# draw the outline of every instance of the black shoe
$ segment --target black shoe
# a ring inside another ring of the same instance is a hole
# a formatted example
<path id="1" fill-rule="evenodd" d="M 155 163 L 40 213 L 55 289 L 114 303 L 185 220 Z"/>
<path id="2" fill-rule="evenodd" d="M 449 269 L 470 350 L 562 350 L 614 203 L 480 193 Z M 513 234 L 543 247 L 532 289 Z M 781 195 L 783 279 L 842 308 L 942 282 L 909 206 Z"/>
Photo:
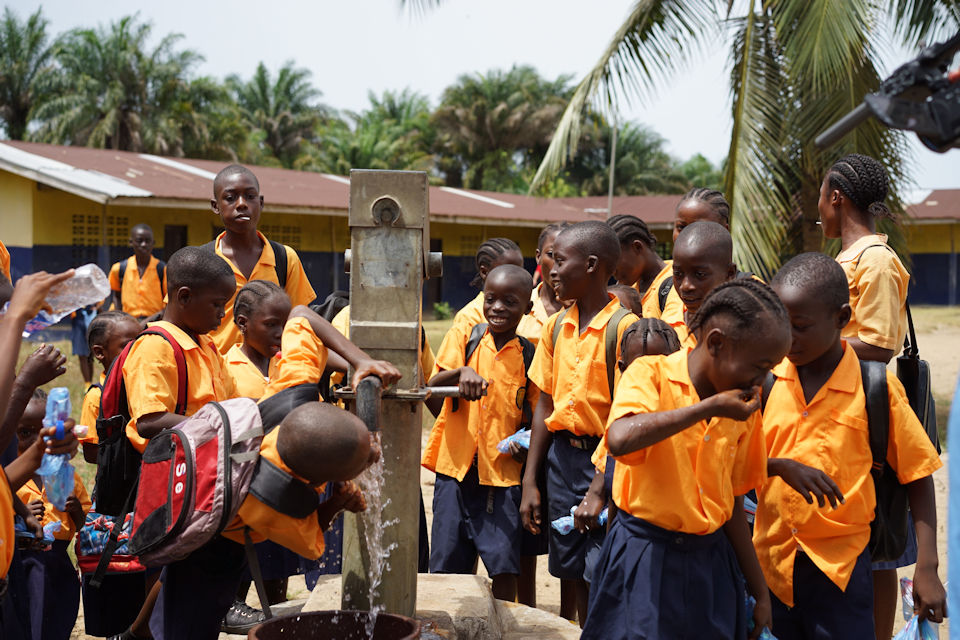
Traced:
<path id="1" fill-rule="evenodd" d="M 260 610 L 252 607 L 241 601 L 235 601 L 226 614 L 221 626 L 221 631 L 230 634 L 243 634 L 247 632 L 251 629 L 265 620 L 265 614 Z"/>

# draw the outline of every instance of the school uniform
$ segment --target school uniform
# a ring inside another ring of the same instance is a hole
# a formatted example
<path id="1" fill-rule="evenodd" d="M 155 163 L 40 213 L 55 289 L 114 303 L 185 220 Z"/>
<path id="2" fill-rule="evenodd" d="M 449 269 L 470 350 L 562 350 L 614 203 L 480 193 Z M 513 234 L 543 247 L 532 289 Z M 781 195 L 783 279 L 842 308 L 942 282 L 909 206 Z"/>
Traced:
<path id="1" fill-rule="evenodd" d="M 471 328 L 476 325 L 487 322 L 483 312 L 484 292 L 480 291 L 477 296 L 468 303 L 455 314 L 453 326 Z M 542 326 L 542 322 L 538 321 L 531 313 L 523 315 L 517 329 L 517 334 L 525 337 L 536 345 L 540 337 L 540 333 L 538 325 Z M 534 292 L 538 291 L 535 287 Z"/>
<path id="2" fill-rule="evenodd" d="M 102 394 L 102 387 L 106 378 L 105 373 L 101 373 L 98 380 L 98 385 L 91 385 L 85 392 L 82 400 L 80 416 L 78 424 L 89 427 L 86 435 L 77 439 L 81 443 L 98 444 L 98 437 L 96 429 L 96 422 L 99 415 L 100 401 Z"/>
<path id="3" fill-rule="evenodd" d="M 276 257 L 272 246 L 265 236 L 258 231 L 257 233 L 263 246 L 259 260 L 253 269 L 248 280 L 242 273 L 237 266 L 222 253 L 221 246 L 222 240 L 226 232 L 221 233 L 214 242 L 215 253 L 229 264 L 234 273 L 237 292 L 251 280 L 264 280 L 279 284 L 276 272 Z M 294 248 L 284 245 L 287 256 L 287 275 L 284 289 L 288 295 L 293 305 L 308 305 L 316 299 L 316 294 L 307 277 L 299 257 Z M 226 353 L 232 345 L 243 342 L 239 329 L 233 321 L 233 307 L 236 294 L 225 305 L 225 314 L 218 329 L 210 334 L 221 353 Z"/>
<path id="4" fill-rule="evenodd" d="M 171 346 L 163 336 L 147 335 L 136 340 L 131 347 L 122 369 L 131 419 L 126 428 L 126 435 L 136 449 L 142 453 L 148 441 L 139 435 L 136 425 L 138 419 L 145 415 L 161 412 L 174 412 L 177 403 L 178 373 Z M 182 329 L 166 320 L 147 325 L 161 327 L 169 332 L 177 341 L 184 353 L 188 378 L 186 416 L 191 416 L 208 402 L 226 400 L 237 396 L 234 380 L 210 336 L 205 334 L 197 336 L 196 341 Z"/>
<path id="5" fill-rule="evenodd" d="M 67 513 L 54 508 L 47 497 L 46 491 L 38 486 L 32 478 L 17 491 L 18 496 L 25 505 L 38 499 L 43 502 L 45 509 L 41 524 L 46 525 L 56 522 L 61 523 L 61 530 L 53 534 L 54 541 L 49 550 L 23 550 L 23 562 L 26 574 L 30 621 L 33 640 L 68 640 L 75 625 L 80 605 L 80 584 L 78 572 L 68 554 L 68 548 L 77 531 L 76 525 Z M 91 501 L 79 475 L 74 475 L 75 486 L 73 494 L 80 502 L 85 513 L 90 509 Z"/>
<path id="6" fill-rule="evenodd" d="M 847 277 L 850 295 L 851 319 L 842 332 L 843 338 L 857 338 L 866 344 L 899 352 L 902 347 L 907 327 L 906 306 L 907 292 L 910 276 L 899 259 L 886 243 L 887 236 L 882 234 L 871 234 L 861 238 L 837 256 L 837 261 L 843 269 Z"/>
<path id="7" fill-rule="evenodd" d="M 583 639 L 691 637 L 740 638 L 746 637 L 745 585 L 733 549 L 721 527 L 730 519 L 736 497 L 760 485 L 766 475 L 766 456 L 759 413 L 742 422 L 722 417 L 699 422 L 651 446 L 615 458 L 612 494 L 619 511 L 605 542 L 592 586 Z M 669 411 L 701 402 L 687 370 L 689 348 L 670 355 L 638 358 L 625 370 L 609 415 L 609 424 L 624 416 Z"/>
<path id="8" fill-rule="evenodd" d="M 574 303 L 563 317 L 557 344 L 553 344 L 553 333 L 559 314 L 552 316 L 545 326 L 529 372 L 530 380 L 544 393 L 552 395 L 554 410 L 544 421 L 552 436 L 546 459 L 547 500 L 543 525 L 550 528 L 549 568 L 551 575 L 563 579 L 580 579 L 584 577 L 588 554 L 596 558 L 605 532 L 599 530 L 562 536 L 548 524 L 566 514 L 583 499 L 595 474 L 591 457 L 603 434 L 611 404 L 605 349 L 605 336 L 607 324 L 621 305 L 615 294 L 608 293 L 609 301 L 580 334 L 578 305 Z M 638 318 L 633 314 L 626 314 L 617 326 L 616 356 L 619 360 L 622 334 Z M 614 363 L 615 381 L 620 375 Z"/>
<path id="9" fill-rule="evenodd" d="M 490 575 L 519 574 L 521 525 L 519 516 L 521 464 L 496 449 L 497 443 L 515 433 L 520 427 L 525 398 L 528 388 L 521 342 L 515 337 L 498 350 L 488 329 L 468 362 L 464 362 L 466 345 L 472 330 L 471 326 L 462 325 L 451 328 L 441 345 L 435 372 L 469 366 L 489 382 L 487 396 L 475 401 L 460 400 L 455 411 L 453 399 L 447 399 L 431 431 L 421 462 L 424 467 L 436 473 L 430 568 L 431 573 L 471 573 L 478 554 Z M 535 404 L 538 392 L 533 391 L 529 400 Z"/>
<path id="10" fill-rule="evenodd" d="M 3 243 L 0 241 L 0 270 L 12 284 L 11 270 L 10 265 L 11 261 L 9 252 Z"/>
<path id="11" fill-rule="evenodd" d="M 425 382 L 431 377 L 435 364 L 435 356 L 425 332 L 423 334 L 423 342 L 420 357 L 420 369 Z M 331 325 L 342 335 L 349 339 L 349 328 L 351 315 L 350 310 L 350 304 L 341 309 L 331 322 Z M 336 384 L 342 381 L 344 374 L 337 372 L 331 376 L 331 383 Z"/>
<path id="12" fill-rule="evenodd" d="M 655 277 L 647 289 L 644 292 L 639 290 L 639 282 L 633 285 L 641 295 L 641 300 L 643 317 L 648 318 L 661 318 L 661 313 L 659 299 L 659 290 L 664 280 L 672 276 L 673 272 L 672 265 L 672 260 L 666 260 L 663 268 Z M 665 313 L 670 306 L 672 313 L 672 307 L 675 307 L 680 298 L 672 287 L 666 299 L 664 309 Z M 670 297 L 671 293 L 674 296 L 672 301 Z"/>
<path id="13" fill-rule="evenodd" d="M 517 333 L 536 345 L 538 344 L 542 332 L 542 328 L 552 314 L 548 313 L 540 295 L 544 283 L 540 282 L 533 289 L 531 295 L 532 308 L 530 312 L 523 317 L 517 329 Z"/>
<path id="14" fill-rule="evenodd" d="M 111 267 L 108 278 L 111 290 L 116 293 L 121 293 L 122 311 L 136 318 L 142 319 L 151 316 L 164 309 L 165 305 L 166 286 L 166 274 L 164 269 L 164 282 L 160 281 L 157 269 L 159 261 L 156 257 L 151 255 L 147 265 L 141 277 L 135 255 L 127 259 L 122 283 L 120 277 L 120 262 L 114 263 Z"/>
<path id="15" fill-rule="evenodd" d="M 668 294 L 663 312 L 651 317 L 658 317 L 669 325 L 676 331 L 679 341 L 682 344 L 690 334 L 685 320 L 686 312 L 686 308 L 675 287 L 673 287 Z M 659 312 L 659 303 L 657 300 L 657 308 Z"/>
<path id="16" fill-rule="evenodd" d="M 0 636 L 5 640 L 31 640 L 30 618 L 27 582 L 22 554 L 16 547 L 14 523 L 13 495 L 5 473 L 0 466 L 0 581 L 5 581 L 6 595 L 0 599 Z"/>
<path id="17" fill-rule="evenodd" d="M 14 526 L 13 494 L 6 476 L 5 472 L 0 472 L 0 579 L 5 579 L 10 568 L 16 546 Z"/>
<path id="18" fill-rule="evenodd" d="M 788 458 L 824 471 L 837 485 L 846 500 L 837 507 L 810 505 L 778 476 L 767 479 L 760 488 L 753 536 L 758 558 L 773 596 L 775 633 L 781 639 L 812 637 L 814 627 L 835 637 L 873 639 L 873 594 L 868 545 L 876 501 L 874 485 L 870 472 L 873 462 L 859 361 L 854 350 L 844 343 L 844 354 L 835 371 L 807 404 L 796 368 L 787 358 L 773 369 L 777 379 L 770 392 L 763 415 L 763 430 L 769 458 Z M 942 463 L 908 403 L 900 382 L 888 371 L 890 426 L 887 459 L 902 484 L 930 476 Z"/>

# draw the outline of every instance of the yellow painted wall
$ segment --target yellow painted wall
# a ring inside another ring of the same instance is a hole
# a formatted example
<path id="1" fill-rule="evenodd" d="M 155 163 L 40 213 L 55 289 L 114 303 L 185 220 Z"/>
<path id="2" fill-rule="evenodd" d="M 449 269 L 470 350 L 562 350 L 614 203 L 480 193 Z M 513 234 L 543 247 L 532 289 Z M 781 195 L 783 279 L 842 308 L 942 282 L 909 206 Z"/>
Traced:
<path id="1" fill-rule="evenodd" d="M 945 254 L 960 250 L 960 224 L 916 224 L 912 225 L 908 223 L 905 227 L 909 252 L 916 254 Z"/>
<path id="2" fill-rule="evenodd" d="M 6 246 L 32 247 L 34 243 L 33 215 L 35 183 L 31 180 L 0 170 L 0 223 L 0 238 Z"/>
<path id="3" fill-rule="evenodd" d="M 443 255 L 450 257 L 475 257 L 477 247 L 487 239 L 497 237 L 507 237 L 517 242 L 523 255 L 530 258 L 535 256 L 540 229 L 525 227 L 516 227 L 494 224 L 489 225 L 469 224 L 458 224 L 446 222 L 431 222 L 430 232 L 431 238 L 442 240 Z"/>

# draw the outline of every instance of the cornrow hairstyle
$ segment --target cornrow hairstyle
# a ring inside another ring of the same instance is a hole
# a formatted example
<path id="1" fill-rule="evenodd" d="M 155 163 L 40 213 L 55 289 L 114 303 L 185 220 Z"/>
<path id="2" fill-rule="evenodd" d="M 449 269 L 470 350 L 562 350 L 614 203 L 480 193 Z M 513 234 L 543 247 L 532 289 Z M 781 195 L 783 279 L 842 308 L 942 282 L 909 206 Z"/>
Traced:
<path id="1" fill-rule="evenodd" d="M 233 319 L 235 324 L 239 315 L 243 315 L 249 318 L 264 301 L 278 294 L 286 295 L 283 289 L 280 288 L 278 284 L 264 280 L 252 280 L 242 287 L 236 296 L 233 309 Z"/>
<path id="2" fill-rule="evenodd" d="M 556 223 L 552 223 L 543 228 L 538 239 L 538 250 L 542 250 L 545 239 L 552 234 L 556 234 L 570 226 L 570 222 L 558 222 Z"/>
<path id="3" fill-rule="evenodd" d="M 674 328 L 660 318 L 650 318 L 646 317 L 640 319 L 629 326 L 624 332 L 621 338 L 620 348 L 621 354 L 625 351 L 629 340 L 634 333 L 643 341 L 643 352 L 646 356 L 646 345 L 651 334 L 659 336 L 663 339 L 668 351 L 664 355 L 679 351 L 681 347 L 679 339 Z"/>
<path id="4" fill-rule="evenodd" d="M 734 320 L 736 333 L 749 329 L 756 331 L 758 318 L 764 314 L 768 314 L 787 331 L 789 326 L 789 316 L 778 296 L 768 285 L 752 278 L 738 278 L 715 287 L 707 296 L 689 325 L 689 330 L 692 334 L 700 329 L 715 315 L 726 314 Z"/>
<path id="5" fill-rule="evenodd" d="M 86 336 L 88 347 L 92 351 L 94 345 L 102 345 L 105 340 L 109 332 L 117 322 L 128 320 L 141 324 L 136 318 L 124 312 L 116 310 L 111 310 L 99 314 L 93 319 L 88 327 Z"/>
<path id="6" fill-rule="evenodd" d="M 849 285 L 844 271 L 837 261 L 821 253 L 809 252 L 798 255 L 783 265 L 771 281 L 771 286 L 783 285 L 795 287 L 820 298 L 833 309 L 838 310 L 844 305 L 849 303 Z"/>
<path id="7" fill-rule="evenodd" d="M 621 214 L 609 217 L 606 222 L 615 232 L 621 245 L 628 244 L 635 240 L 639 240 L 649 247 L 651 250 L 655 250 L 657 242 L 655 237 L 644 222 L 636 216 Z"/>
<path id="8" fill-rule="evenodd" d="M 691 200 L 703 203 L 711 207 L 713 211 L 722 221 L 724 225 L 729 226 L 730 218 L 730 206 L 721 192 L 716 190 L 703 187 L 694 187 L 684 195 L 678 204 L 678 206 L 687 200 Z"/>
<path id="9" fill-rule="evenodd" d="M 478 247 L 475 259 L 475 264 L 478 272 L 471 282 L 471 286 L 479 288 L 483 283 L 483 278 L 479 272 L 481 266 L 489 271 L 490 267 L 498 258 L 511 251 L 515 251 L 522 254 L 519 246 L 512 240 L 508 238 L 499 237 L 489 239 L 484 242 Z"/>
<path id="10" fill-rule="evenodd" d="M 877 217 L 884 217 L 894 220 L 896 219 L 885 203 L 888 192 L 889 182 L 887 171 L 881 163 L 872 157 L 861 154 L 849 154 L 837 161 L 828 171 L 827 178 L 830 188 L 840 190 L 859 209 Z"/>

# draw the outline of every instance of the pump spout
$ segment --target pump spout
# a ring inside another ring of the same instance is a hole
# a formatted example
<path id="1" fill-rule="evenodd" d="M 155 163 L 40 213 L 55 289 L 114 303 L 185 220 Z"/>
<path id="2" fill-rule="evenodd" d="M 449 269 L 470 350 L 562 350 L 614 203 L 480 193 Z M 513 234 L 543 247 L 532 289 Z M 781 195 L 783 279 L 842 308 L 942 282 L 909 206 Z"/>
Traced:
<path id="1" fill-rule="evenodd" d="M 378 432 L 380 428 L 381 400 L 382 392 L 382 382 L 380 378 L 375 376 L 367 376 L 358 383 L 356 393 L 356 414 L 364 423 L 370 432 Z"/>

